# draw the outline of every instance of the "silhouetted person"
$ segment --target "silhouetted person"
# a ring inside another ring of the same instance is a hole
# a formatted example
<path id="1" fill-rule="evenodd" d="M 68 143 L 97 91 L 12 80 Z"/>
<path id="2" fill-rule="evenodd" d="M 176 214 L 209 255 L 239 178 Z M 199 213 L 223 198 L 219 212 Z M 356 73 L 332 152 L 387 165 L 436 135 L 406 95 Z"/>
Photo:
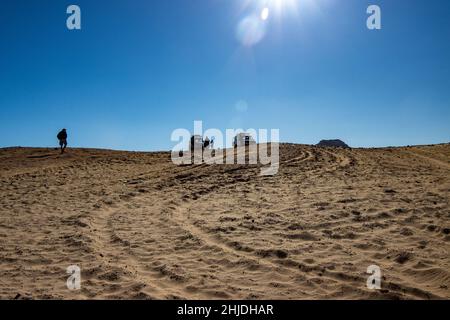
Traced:
<path id="1" fill-rule="evenodd" d="M 61 150 L 61 154 L 63 154 L 67 146 L 67 134 L 66 129 L 62 129 L 58 134 L 57 137 L 59 141 L 59 143 Z"/>
<path id="2" fill-rule="evenodd" d="M 209 148 L 210 144 L 210 140 L 207 136 L 204 141 L 203 147 L 205 148 L 203 149 Z"/>

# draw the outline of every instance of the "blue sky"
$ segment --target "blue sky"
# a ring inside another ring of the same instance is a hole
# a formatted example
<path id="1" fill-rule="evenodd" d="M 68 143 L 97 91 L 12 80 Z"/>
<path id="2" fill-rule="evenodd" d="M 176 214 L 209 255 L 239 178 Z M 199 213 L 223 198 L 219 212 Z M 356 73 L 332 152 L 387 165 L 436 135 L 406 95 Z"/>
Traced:
<path id="1" fill-rule="evenodd" d="M 269 3 L 270 15 L 263 23 L 266 34 L 252 46 L 244 45 L 237 35 L 238 26 L 246 17 L 261 13 L 263 0 L 132 0 L 87 1 L 83 0 L 13 0 L 0 2 L 0 146 L 54 146 L 57 131 L 65 126 L 69 133 L 69 146 L 137 150 L 170 150 L 176 143 L 170 140 L 171 131 L 178 128 L 193 130 L 193 120 L 202 120 L 204 128 L 279 128 L 281 142 L 316 143 L 322 139 L 339 138 L 354 146 L 383 146 L 450 142 L 450 1 L 446 0 L 286 0 L 281 11 Z M 79 4 L 82 14 L 82 31 L 69 31 L 66 27 L 66 8 L 71 4 Z M 380 5 L 382 12 L 382 30 L 371 31 L 366 28 L 366 8 L 371 4 Z M 297 11 L 289 5 L 289 1 L 297 1 Z"/>

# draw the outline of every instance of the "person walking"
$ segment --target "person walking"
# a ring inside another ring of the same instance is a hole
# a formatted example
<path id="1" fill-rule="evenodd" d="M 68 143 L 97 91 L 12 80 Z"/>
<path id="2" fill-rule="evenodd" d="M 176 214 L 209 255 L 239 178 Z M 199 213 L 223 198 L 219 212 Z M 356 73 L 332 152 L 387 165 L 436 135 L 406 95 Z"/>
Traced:
<path id="1" fill-rule="evenodd" d="M 63 154 L 67 146 L 67 133 L 66 129 L 63 129 L 58 133 L 57 138 L 58 138 L 61 151 L 61 154 Z"/>

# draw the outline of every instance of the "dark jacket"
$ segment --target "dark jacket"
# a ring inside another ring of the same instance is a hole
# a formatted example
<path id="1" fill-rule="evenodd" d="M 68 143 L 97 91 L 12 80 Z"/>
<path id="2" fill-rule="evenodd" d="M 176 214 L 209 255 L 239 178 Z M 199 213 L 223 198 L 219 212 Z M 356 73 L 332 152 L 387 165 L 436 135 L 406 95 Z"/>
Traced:
<path id="1" fill-rule="evenodd" d="M 61 140 L 66 140 L 67 138 L 67 132 L 63 130 L 64 131 L 60 131 L 57 136 L 58 139 Z"/>

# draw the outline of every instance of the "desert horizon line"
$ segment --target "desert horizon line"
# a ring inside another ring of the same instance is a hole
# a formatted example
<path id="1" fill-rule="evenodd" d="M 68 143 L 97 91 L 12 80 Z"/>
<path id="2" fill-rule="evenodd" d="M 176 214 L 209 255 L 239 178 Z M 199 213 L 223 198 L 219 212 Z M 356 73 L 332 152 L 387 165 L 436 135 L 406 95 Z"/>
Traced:
<path id="1" fill-rule="evenodd" d="M 117 148 L 117 149 L 106 147 L 88 147 L 75 145 L 75 146 L 68 147 L 69 149 L 90 150 L 119 151 L 117 152 L 131 152 L 150 153 L 165 152 L 169 153 L 173 151 L 171 149 L 163 150 L 156 150 L 147 149 L 149 150 L 131 149 L 123 149 Z M 397 148 L 418 147 L 437 146 L 450 144 L 450 141 L 444 142 L 421 144 L 395 145 L 377 146 L 349 146 L 350 149 L 380 149 Z M 0 150 L 15 149 L 59 149 L 55 146 L 26 146 L 16 145 L 14 146 L 0 146 Z M 293 142 L 277 142 L 278 144 L 308 146 L 312 147 L 327 148 L 334 148 L 332 147 L 328 147 L 318 146 L 318 143 L 316 144 Z M 222 150 L 232 149 L 232 147 L 227 147 L 225 148 L 217 148 Z M 340 140 L 338 139 L 323 139 L 320 141 L 335 140 Z M 257 143 L 257 145 L 264 144 L 262 143 Z M 341 148 L 339 147 L 333 147 L 336 148 Z M 270 141 L 266 143 L 270 143 Z"/>

